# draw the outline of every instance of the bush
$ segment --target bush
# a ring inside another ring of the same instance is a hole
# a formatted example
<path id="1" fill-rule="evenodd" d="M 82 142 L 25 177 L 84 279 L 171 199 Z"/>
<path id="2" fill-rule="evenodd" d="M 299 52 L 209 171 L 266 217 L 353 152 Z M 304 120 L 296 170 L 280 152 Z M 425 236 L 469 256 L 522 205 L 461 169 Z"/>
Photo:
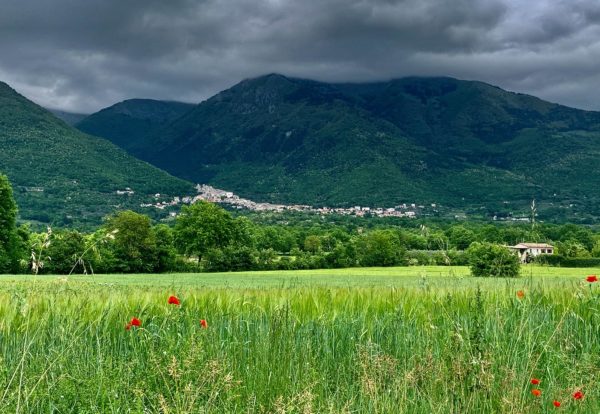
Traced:
<path id="1" fill-rule="evenodd" d="M 457 266 L 465 266 L 469 264 L 469 257 L 466 251 L 453 250 L 449 250 L 447 253 L 449 260 L 450 265 Z"/>
<path id="2" fill-rule="evenodd" d="M 435 265 L 436 263 L 434 256 L 435 251 L 421 250 L 412 250 L 407 252 L 407 258 L 409 265 Z"/>
<path id="3" fill-rule="evenodd" d="M 233 245 L 218 249 L 214 248 L 209 250 L 205 255 L 204 260 L 204 270 L 211 272 L 242 271 L 256 270 L 257 266 L 255 259 L 255 253 L 251 248 L 234 246 Z"/>
<path id="4" fill-rule="evenodd" d="M 518 257 L 506 247 L 500 245 L 489 243 L 473 243 L 466 251 L 469 258 L 469 262 L 471 274 L 476 277 L 517 277 L 519 273 L 520 263 Z"/>
<path id="5" fill-rule="evenodd" d="M 565 257 L 561 255 L 540 255 L 535 258 L 535 262 L 540 264 L 552 266 L 563 267 L 583 268 L 588 267 L 596 267 L 600 266 L 600 258 L 575 258 Z"/>
<path id="6" fill-rule="evenodd" d="M 420 265 L 436 265 L 445 266 L 449 265 L 456 266 L 461 266 L 468 265 L 468 258 L 465 251 L 451 250 L 444 251 L 442 250 L 409 250 L 406 255 L 409 263 L 417 263 Z"/>

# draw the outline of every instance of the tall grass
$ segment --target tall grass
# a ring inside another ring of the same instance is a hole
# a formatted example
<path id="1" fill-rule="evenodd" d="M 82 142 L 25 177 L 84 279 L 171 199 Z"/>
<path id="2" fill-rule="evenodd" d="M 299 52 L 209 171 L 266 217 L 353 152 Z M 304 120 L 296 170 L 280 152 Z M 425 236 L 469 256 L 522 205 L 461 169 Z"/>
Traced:
<path id="1" fill-rule="evenodd" d="M 493 289 L 478 289 L 476 279 L 467 288 L 462 282 L 455 288 L 447 284 L 440 289 L 428 282 L 408 287 L 277 287 L 261 289 L 185 288 L 108 285 L 61 279 L 3 285 L 0 291 L 0 412 L 34 413 L 380 413 L 525 413 L 553 411 L 552 400 L 562 401 L 561 411 L 581 413 L 599 412 L 600 348 L 600 287 L 567 279 L 549 284 L 538 278 L 520 282 L 526 297 L 518 299 L 514 282 L 499 284 Z M 542 397 L 532 396 L 530 378 L 541 378 Z M 124 329 L 133 316 L 142 320 L 141 328 Z M 175 294 L 183 301 L 181 306 L 167 305 L 168 295 Z M 578 389 L 585 393 L 583 400 L 575 401 L 571 395 Z M 207 319 L 208 329 L 201 328 L 199 319 Z"/>

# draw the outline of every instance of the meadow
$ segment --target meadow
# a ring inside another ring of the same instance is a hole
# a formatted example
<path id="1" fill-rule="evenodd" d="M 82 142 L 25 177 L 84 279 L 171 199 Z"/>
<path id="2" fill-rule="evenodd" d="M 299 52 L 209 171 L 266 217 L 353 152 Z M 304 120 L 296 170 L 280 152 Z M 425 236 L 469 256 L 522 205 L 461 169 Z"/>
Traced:
<path id="1" fill-rule="evenodd" d="M 0 412 L 33 413 L 544 413 L 549 412 L 592 413 L 600 412 L 600 284 L 585 281 L 587 274 L 600 274 L 600 269 L 562 269 L 530 266 L 523 268 L 520 279 L 483 279 L 470 277 L 467 267 L 362 268 L 341 270 L 199 274 L 60 276 L 0 276 Z M 168 304 L 169 296 L 176 296 L 181 304 Z M 582 399 L 572 397 L 580 391 Z"/>

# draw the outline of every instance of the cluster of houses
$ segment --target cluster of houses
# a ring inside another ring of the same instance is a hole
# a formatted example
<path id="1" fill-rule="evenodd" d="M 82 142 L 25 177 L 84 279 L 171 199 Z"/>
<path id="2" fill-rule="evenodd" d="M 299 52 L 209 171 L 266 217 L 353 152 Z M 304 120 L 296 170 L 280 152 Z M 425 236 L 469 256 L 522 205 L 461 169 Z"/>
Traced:
<path id="1" fill-rule="evenodd" d="M 232 192 L 218 189 L 208 185 L 202 185 L 198 184 L 196 187 L 198 194 L 192 197 L 175 197 L 171 200 L 161 200 L 161 195 L 156 193 L 154 202 L 141 204 L 141 207 L 151 207 L 159 209 L 163 209 L 181 204 L 192 204 L 198 201 L 204 201 L 227 204 L 239 209 L 247 209 L 253 211 L 266 211 L 279 212 L 290 211 L 307 212 L 325 215 L 330 214 L 351 215 L 361 217 L 368 215 L 380 217 L 397 217 L 416 218 L 418 210 L 425 207 L 412 204 L 404 204 L 391 208 L 376 208 L 360 206 L 356 206 L 347 208 L 313 207 L 308 205 L 261 203 L 240 197 Z M 128 189 L 117 192 L 120 194 L 126 194 L 131 189 Z M 431 207 L 436 208 L 435 203 Z"/>
<path id="2" fill-rule="evenodd" d="M 409 205 L 405 204 L 391 208 L 376 208 L 361 206 L 355 206 L 347 208 L 315 207 L 304 205 L 293 204 L 289 205 L 283 204 L 259 203 L 240 197 L 229 191 L 220 190 L 208 185 L 197 185 L 196 188 L 198 195 L 191 201 L 203 200 L 211 202 L 230 204 L 236 208 L 257 211 L 272 211 L 276 212 L 291 211 L 297 211 L 314 213 L 323 215 L 332 214 L 361 216 L 370 215 L 380 217 L 401 217 L 416 218 L 418 207 L 414 204 Z M 419 206 L 421 209 L 425 206 Z"/>

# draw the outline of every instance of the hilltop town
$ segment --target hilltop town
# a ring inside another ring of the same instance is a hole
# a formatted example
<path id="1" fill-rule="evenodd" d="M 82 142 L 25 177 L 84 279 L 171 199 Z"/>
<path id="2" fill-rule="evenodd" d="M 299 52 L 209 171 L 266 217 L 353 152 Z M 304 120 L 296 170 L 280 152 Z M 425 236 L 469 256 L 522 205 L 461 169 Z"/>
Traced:
<path id="1" fill-rule="evenodd" d="M 422 205 L 410 204 L 405 203 L 397 206 L 388 208 L 361 206 L 355 206 L 346 208 L 342 207 L 315 207 L 307 205 L 293 204 L 277 204 L 256 202 L 239 196 L 230 191 L 215 188 L 211 186 L 203 184 L 197 184 L 196 189 L 198 194 L 194 196 L 175 197 L 170 200 L 161 200 L 161 194 L 154 194 L 155 202 L 141 204 L 140 207 L 155 208 L 163 210 L 169 207 L 173 207 L 184 204 L 192 204 L 199 201 L 205 201 L 222 204 L 226 204 L 237 209 L 245 209 L 253 211 L 263 211 L 280 212 L 289 211 L 306 212 L 324 215 L 332 214 L 349 215 L 360 217 L 367 215 L 382 217 L 391 217 L 416 218 L 419 211 L 426 207 Z M 130 188 L 123 191 L 119 191 L 119 194 L 129 194 Z M 170 216 L 176 216 L 177 212 L 171 212 Z M 431 204 L 431 208 L 435 209 L 437 204 Z"/>

